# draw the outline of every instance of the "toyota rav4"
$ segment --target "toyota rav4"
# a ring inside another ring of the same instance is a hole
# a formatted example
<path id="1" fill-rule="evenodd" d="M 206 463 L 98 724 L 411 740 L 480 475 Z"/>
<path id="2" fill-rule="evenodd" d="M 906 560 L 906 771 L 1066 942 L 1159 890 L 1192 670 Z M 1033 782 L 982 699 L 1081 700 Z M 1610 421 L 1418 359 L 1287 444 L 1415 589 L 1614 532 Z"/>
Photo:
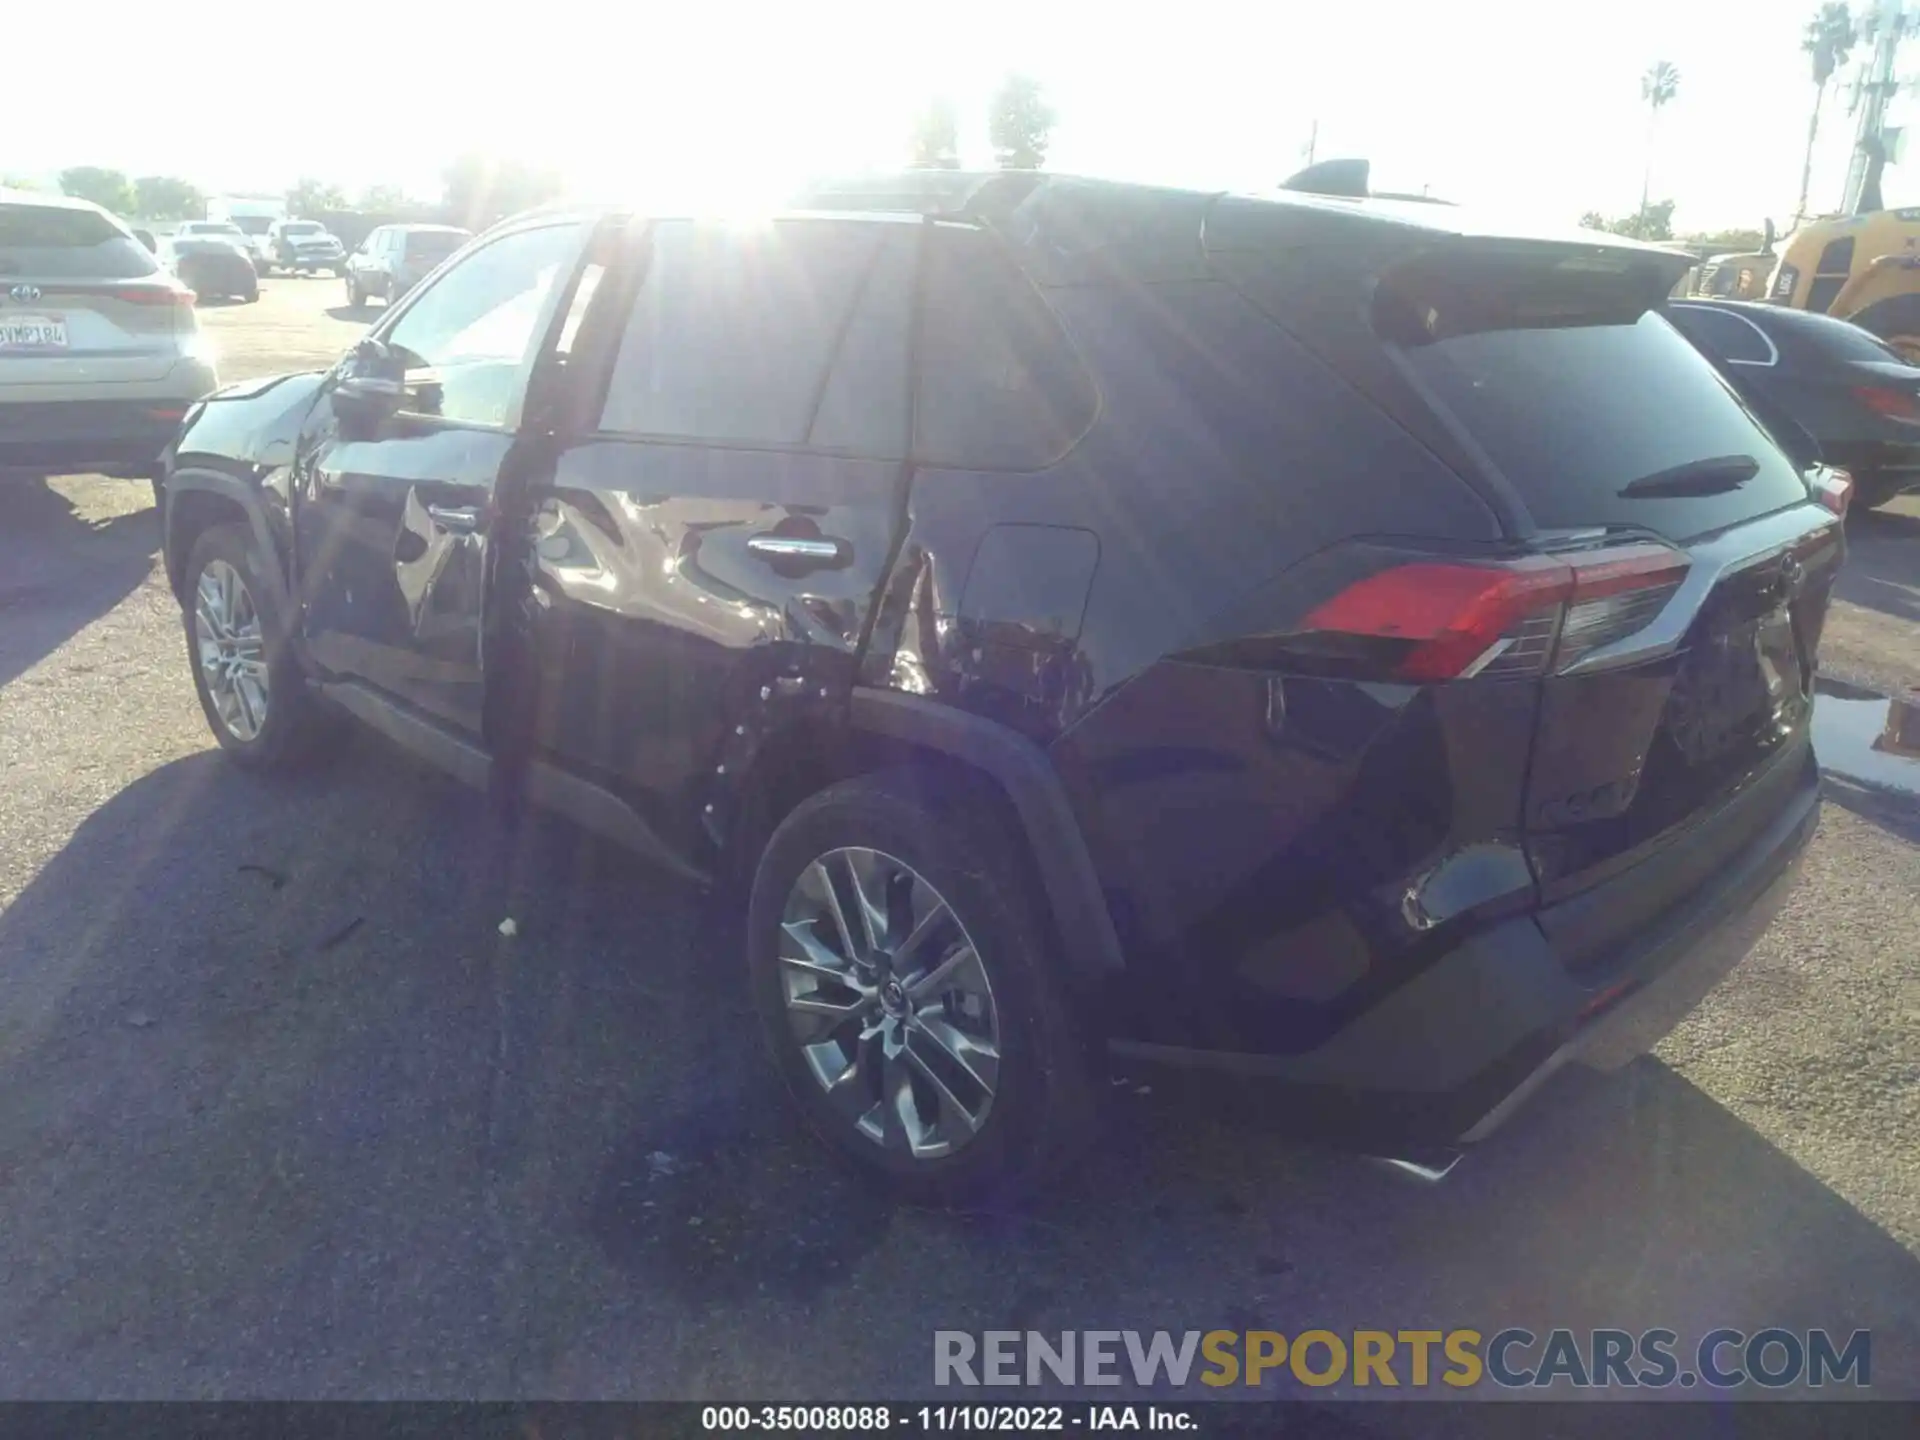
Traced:
<path id="1" fill-rule="evenodd" d="M 1655 1039 L 1746 951 L 1783 899 L 1819 815 L 1810 683 L 1830 588 L 1843 554 L 1844 478 L 1798 472 L 1702 356 L 1657 313 L 1686 258 L 1605 236 L 1538 237 L 1476 226 L 1465 209 L 1300 193 L 1261 200 L 1020 174 L 943 177 L 933 198 L 875 188 L 752 225 L 554 208 L 500 225 L 394 307 L 331 369 L 229 387 L 191 412 L 167 461 L 164 549 L 199 697 L 218 742 L 245 766 L 293 763 L 344 713 L 515 806 L 548 804 L 699 883 L 743 887 L 745 980 L 798 1113 L 839 1153 L 934 1200 L 1033 1182 L 1074 1153 L 1116 1061 L 1286 1089 L 1285 1110 L 1393 1143 L 1476 1140 L 1566 1060 L 1612 1065 Z"/>

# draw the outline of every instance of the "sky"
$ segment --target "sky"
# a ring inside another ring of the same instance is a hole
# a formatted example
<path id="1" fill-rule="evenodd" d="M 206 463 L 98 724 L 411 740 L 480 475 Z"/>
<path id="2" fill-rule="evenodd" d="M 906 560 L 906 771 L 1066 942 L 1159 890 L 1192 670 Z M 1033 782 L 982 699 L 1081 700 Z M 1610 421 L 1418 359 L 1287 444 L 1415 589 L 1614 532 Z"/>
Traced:
<path id="1" fill-rule="evenodd" d="M 770 204 L 805 177 L 901 164 L 912 115 L 933 94 L 949 95 L 963 111 L 963 161 L 991 164 L 983 111 L 996 80 L 1015 69 L 1039 79 L 1058 114 L 1048 169 L 1245 192 L 1268 190 L 1301 163 L 1317 121 L 1317 155 L 1371 158 L 1376 189 L 1413 189 L 1571 224 L 1585 211 L 1629 215 L 1638 203 L 1650 136 L 1638 78 L 1658 58 L 1678 66 L 1681 88 L 1653 134 L 1653 197 L 1677 199 L 1676 228 L 1695 231 L 1787 220 L 1794 206 L 1813 90 L 1798 35 L 1816 0 L 1610 0 L 1603 6 L 1498 0 L 1299 6 L 1194 0 L 1145 7 L 1091 0 L 704 1 L 696 7 L 618 7 L 607 0 L 542 0 L 537 4 L 434 0 L 323 12 L 270 0 L 247 7 L 245 24 L 184 24 L 145 0 L 98 0 L 85 6 L 29 5 L 6 21 L 9 53 L 62 57 L 62 63 L 11 66 L 0 94 L 0 173 L 46 180 L 72 164 L 181 175 L 209 193 L 284 190 L 303 175 L 358 189 L 384 183 L 438 199 L 442 167 L 457 153 L 475 149 L 552 166 L 585 193 L 714 208 Z M 1829 98 L 1812 195 L 1814 209 L 1838 207 L 1852 125 L 1841 94 Z M 1888 203 L 1920 203 L 1920 142 L 1911 161 L 1886 173 Z M 379 24 L 367 31 L 336 20 L 364 12 Z M 1920 75 L 1920 39 L 1907 66 Z"/>

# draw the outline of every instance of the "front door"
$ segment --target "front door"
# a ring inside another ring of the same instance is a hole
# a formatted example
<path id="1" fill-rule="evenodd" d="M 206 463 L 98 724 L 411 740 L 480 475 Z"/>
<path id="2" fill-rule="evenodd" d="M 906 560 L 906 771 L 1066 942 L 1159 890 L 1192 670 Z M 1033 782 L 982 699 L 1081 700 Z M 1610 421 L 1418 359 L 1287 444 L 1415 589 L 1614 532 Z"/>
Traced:
<path id="1" fill-rule="evenodd" d="M 535 355 L 579 261 L 589 226 L 577 218 L 557 218 L 504 231 L 383 320 L 333 373 L 303 427 L 294 462 L 296 566 L 306 635 L 314 661 L 332 677 L 359 681 L 459 729 L 480 734 L 482 709 L 481 641 L 488 533 L 496 483 L 512 459 Z"/>

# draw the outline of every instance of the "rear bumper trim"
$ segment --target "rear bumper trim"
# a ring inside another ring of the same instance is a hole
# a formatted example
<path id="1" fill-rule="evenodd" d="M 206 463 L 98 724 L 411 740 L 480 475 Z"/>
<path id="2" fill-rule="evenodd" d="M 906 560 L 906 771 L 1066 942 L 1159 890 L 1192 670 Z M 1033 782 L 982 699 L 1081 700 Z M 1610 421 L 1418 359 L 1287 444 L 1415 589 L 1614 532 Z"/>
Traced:
<path id="1" fill-rule="evenodd" d="M 1313 1051 L 1295 1055 L 1247 1054 L 1114 1039 L 1108 1049 L 1116 1062 L 1311 1087 L 1361 1112 L 1379 1108 L 1394 1126 L 1433 1140 L 1480 1139 L 1491 1133 L 1562 1067 L 1573 1061 L 1610 1069 L 1644 1052 L 1670 1030 L 1752 948 L 1788 895 L 1819 818 L 1818 775 L 1809 762 L 1803 784 L 1765 829 L 1723 868 L 1717 884 L 1648 927 L 1617 951 L 1601 979 L 1585 985 L 1565 971 L 1533 918 L 1515 918 L 1463 944 Z"/>

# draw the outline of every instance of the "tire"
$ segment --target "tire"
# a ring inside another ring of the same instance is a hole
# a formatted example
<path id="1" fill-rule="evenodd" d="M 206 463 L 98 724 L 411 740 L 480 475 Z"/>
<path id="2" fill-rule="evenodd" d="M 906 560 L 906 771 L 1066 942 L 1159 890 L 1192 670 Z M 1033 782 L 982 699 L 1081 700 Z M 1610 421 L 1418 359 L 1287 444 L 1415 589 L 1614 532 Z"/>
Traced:
<path id="1" fill-rule="evenodd" d="M 251 531 L 245 524 L 209 527 L 196 541 L 185 569 L 183 619 L 189 662 L 200 704 L 217 741 L 237 763 L 262 770 L 288 768 L 310 757 L 331 729 L 332 718 L 311 691 L 292 651 L 285 621 L 272 590 L 260 577 Z M 203 658 L 203 582 L 219 589 L 230 574 L 242 589 L 227 594 L 229 633 L 239 632 L 243 638 L 231 649 L 237 658 L 251 656 L 264 671 L 264 686 L 243 687 L 247 699 L 238 707 L 215 696 Z M 244 633 L 251 628 L 256 638 L 250 647 Z M 263 697 L 265 715 L 256 714 Z"/>
<path id="2" fill-rule="evenodd" d="M 359 286 L 350 272 L 345 281 L 348 308 L 356 310 L 366 303 Z"/>
<path id="3" fill-rule="evenodd" d="M 246 289 L 239 297 L 243 303 L 250 304 L 259 302 L 260 294 L 258 283 Z"/>
<path id="4" fill-rule="evenodd" d="M 1012 859 L 1021 849 L 990 811 L 933 797 L 907 772 L 897 770 L 838 783 L 805 800 L 776 828 L 756 867 L 747 914 L 748 982 L 771 1056 L 804 1123 L 840 1158 L 916 1203 L 942 1206 L 1021 1198 L 1054 1177 L 1090 1142 L 1097 1129 L 1098 1066 L 1057 968 L 1032 888 Z M 868 891 L 886 897 L 880 966 L 854 965 L 824 903 L 827 867 L 844 881 L 864 871 Z M 913 956 L 901 954 L 904 976 L 890 976 L 887 953 L 921 920 L 937 914 L 943 901 L 947 919 L 935 921 Z M 789 991 L 845 1011 L 846 1019 L 790 1009 Z M 890 1108 L 878 1098 L 906 1075 L 908 1104 Z M 802 925 L 803 942 L 787 926 L 798 915 L 817 921 Z M 797 966 L 806 953 L 839 965 Z M 959 958 L 971 948 L 978 965 Z"/>

